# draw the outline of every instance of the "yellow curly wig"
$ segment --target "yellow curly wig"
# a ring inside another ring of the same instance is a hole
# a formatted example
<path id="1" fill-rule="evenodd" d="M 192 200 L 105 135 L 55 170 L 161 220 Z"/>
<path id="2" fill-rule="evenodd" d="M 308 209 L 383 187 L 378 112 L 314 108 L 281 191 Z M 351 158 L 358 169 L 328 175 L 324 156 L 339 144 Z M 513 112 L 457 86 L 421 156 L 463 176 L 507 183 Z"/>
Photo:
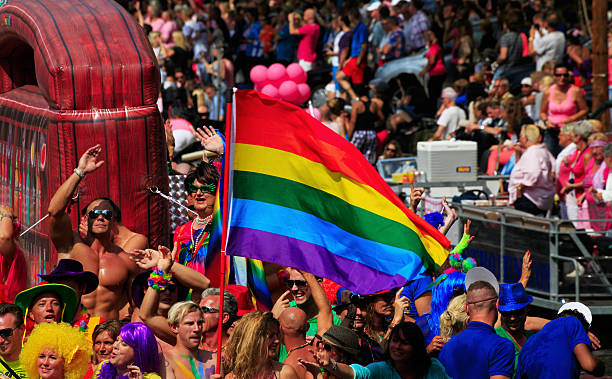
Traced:
<path id="1" fill-rule="evenodd" d="M 90 344 L 82 332 L 66 323 L 41 323 L 34 328 L 23 348 L 20 355 L 20 361 L 29 378 L 38 378 L 37 358 L 42 351 L 46 349 L 54 350 L 58 355 L 64 359 L 64 379 L 81 379 L 86 373 L 92 352 Z"/>

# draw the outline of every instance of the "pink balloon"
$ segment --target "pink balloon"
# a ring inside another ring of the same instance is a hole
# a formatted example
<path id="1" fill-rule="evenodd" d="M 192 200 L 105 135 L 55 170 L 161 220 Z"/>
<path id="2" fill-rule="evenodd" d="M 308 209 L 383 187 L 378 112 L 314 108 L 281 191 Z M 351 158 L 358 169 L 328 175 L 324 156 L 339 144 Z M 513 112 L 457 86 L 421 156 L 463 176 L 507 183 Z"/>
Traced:
<path id="1" fill-rule="evenodd" d="M 295 103 L 299 101 L 299 94 L 297 84 L 294 82 L 290 80 L 283 82 L 280 86 L 278 91 L 281 98 L 286 101 L 291 103 Z"/>
<path id="2" fill-rule="evenodd" d="M 257 84 L 261 84 L 267 81 L 267 74 L 268 70 L 265 66 L 261 65 L 256 65 L 251 69 L 250 74 L 250 78 L 253 83 Z"/>
<path id="3" fill-rule="evenodd" d="M 270 83 L 279 86 L 287 79 L 287 75 L 285 67 L 279 63 L 274 63 L 268 68 L 267 73 L 267 78 Z"/>
<path id="4" fill-rule="evenodd" d="M 307 76 L 305 72 L 301 66 L 297 63 L 292 63 L 286 69 L 289 79 L 297 83 L 305 83 L 306 81 Z"/>
<path id="5" fill-rule="evenodd" d="M 261 92 L 266 95 L 275 98 L 279 99 L 279 92 L 277 88 L 271 84 L 268 84 L 263 87 Z"/>
<path id="6" fill-rule="evenodd" d="M 299 96 L 298 100 L 300 104 L 306 101 L 310 98 L 311 92 L 309 85 L 304 83 L 299 83 L 301 84 L 297 84 L 297 88 Z"/>

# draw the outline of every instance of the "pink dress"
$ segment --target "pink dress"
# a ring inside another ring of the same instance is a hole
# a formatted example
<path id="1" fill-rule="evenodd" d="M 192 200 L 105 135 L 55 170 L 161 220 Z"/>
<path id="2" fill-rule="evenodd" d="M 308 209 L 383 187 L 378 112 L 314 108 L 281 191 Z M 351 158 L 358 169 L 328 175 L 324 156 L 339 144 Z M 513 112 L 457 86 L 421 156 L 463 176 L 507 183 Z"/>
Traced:
<path id="1" fill-rule="evenodd" d="M 549 115 L 548 120 L 552 123 L 559 127 L 560 127 L 563 121 L 569 117 L 577 113 L 578 108 L 575 102 L 574 102 L 571 94 L 575 86 L 571 85 L 568 91 L 566 100 L 560 104 L 555 103 L 553 99 L 553 95 L 558 86 L 554 85 L 550 87 L 550 92 L 548 102 L 548 111 Z"/>
<path id="2" fill-rule="evenodd" d="M 569 157 L 570 163 L 570 169 L 574 176 L 574 183 L 579 183 L 584 181 L 587 171 L 585 168 L 584 163 L 583 155 L 588 152 L 590 153 L 590 148 L 588 147 L 581 152 L 577 150 Z M 585 191 L 582 189 L 576 189 L 575 192 L 576 197 L 579 197 Z"/>
<path id="3" fill-rule="evenodd" d="M 588 214 L 590 219 L 612 219 L 612 213 L 609 204 L 604 202 L 600 203 L 596 200 L 588 190 L 592 187 L 596 189 L 605 189 L 605 180 L 609 174 L 609 169 L 604 162 L 602 163 L 598 170 L 593 173 L 592 168 L 594 164 L 590 164 L 590 163 L 596 161 L 593 159 L 589 164 L 587 167 L 587 173 L 584 184 L 587 193 L 585 202 L 588 208 Z M 602 221 L 596 222 L 590 222 L 590 227 L 596 231 L 605 231 L 611 228 L 612 223 L 608 221 Z"/>

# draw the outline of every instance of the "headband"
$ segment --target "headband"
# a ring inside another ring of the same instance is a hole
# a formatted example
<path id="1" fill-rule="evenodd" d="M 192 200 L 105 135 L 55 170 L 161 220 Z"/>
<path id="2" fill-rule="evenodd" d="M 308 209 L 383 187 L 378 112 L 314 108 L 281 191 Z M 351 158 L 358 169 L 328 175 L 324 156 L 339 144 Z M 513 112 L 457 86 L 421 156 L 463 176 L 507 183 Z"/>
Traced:
<path id="1" fill-rule="evenodd" d="M 604 147 L 608 144 L 606 142 L 599 140 L 595 140 L 590 143 L 589 142 L 589 147 Z"/>

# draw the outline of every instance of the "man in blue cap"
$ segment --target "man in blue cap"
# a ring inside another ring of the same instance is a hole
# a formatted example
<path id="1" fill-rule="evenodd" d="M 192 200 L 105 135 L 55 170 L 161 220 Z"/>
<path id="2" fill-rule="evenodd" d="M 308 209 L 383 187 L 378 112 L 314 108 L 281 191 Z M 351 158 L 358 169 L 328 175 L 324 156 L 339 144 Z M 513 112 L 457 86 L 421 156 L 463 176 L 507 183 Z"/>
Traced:
<path id="1" fill-rule="evenodd" d="M 512 283 L 510 284 L 501 284 L 500 289 L 498 309 L 501 315 L 501 326 L 495 329 L 496 334 L 509 340 L 513 343 L 515 356 L 514 363 L 514 371 L 516 372 L 519 354 L 523 345 L 529 337 L 536 333 L 536 331 L 525 330 L 525 323 L 527 318 L 528 306 L 533 300 L 532 296 L 528 295 L 521 283 Z"/>

